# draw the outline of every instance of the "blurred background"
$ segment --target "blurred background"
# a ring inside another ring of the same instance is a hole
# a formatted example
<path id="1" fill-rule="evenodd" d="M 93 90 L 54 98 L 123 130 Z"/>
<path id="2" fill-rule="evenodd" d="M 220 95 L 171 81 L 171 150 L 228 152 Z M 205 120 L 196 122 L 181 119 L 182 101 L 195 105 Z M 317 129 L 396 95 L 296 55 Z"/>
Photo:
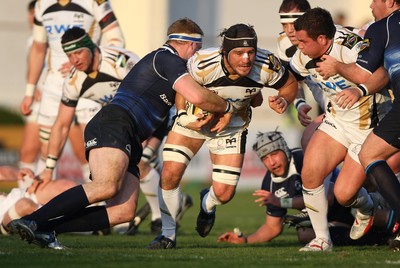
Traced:
<path id="1" fill-rule="evenodd" d="M 250 0 L 246 1 L 232 0 L 109 0 L 120 23 L 125 37 L 128 49 L 142 56 L 162 45 L 166 39 L 166 31 L 169 24 L 175 20 L 184 17 L 189 17 L 198 23 L 205 33 L 203 47 L 219 46 L 221 41 L 218 35 L 223 29 L 237 23 L 246 23 L 254 26 L 259 38 L 259 47 L 265 48 L 276 53 L 276 38 L 282 30 L 278 13 L 281 0 Z M 19 0 L 17 1 L 4 1 L 0 14 L 0 49 L 1 53 L 0 76 L 0 165 L 15 165 L 18 161 L 18 151 L 22 138 L 22 127 L 23 121 L 19 114 L 19 105 L 24 95 L 26 80 L 27 46 L 27 40 L 30 35 L 27 19 L 27 5 L 30 0 Z M 239 187 L 259 187 L 264 170 L 255 155 L 251 150 L 251 146 L 258 131 L 270 131 L 278 128 L 283 133 L 290 147 L 300 146 L 300 138 L 303 128 L 297 121 L 297 112 L 292 109 L 283 115 L 278 115 L 268 108 L 268 103 L 253 110 L 253 120 L 249 128 L 246 158 Z M 367 22 L 373 19 L 369 7 L 370 1 L 362 0 L 347 0 L 325 1 L 309 0 L 312 7 L 321 7 L 330 11 L 335 21 L 345 26 L 360 27 Z M 207 150 L 203 149 L 192 162 L 185 176 L 186 180 L 199 180 L 203 181 L 209 179 L 210 167 Z M 60 165 L 61 176 L 79 176 L 79 164 L 75 164 L 71 150 L 67 147 L 63 157 L 64 168 Z M 266 88 L 263 92 L 265 100 L 268 95 L 275 94 L 273 89 Z"/>

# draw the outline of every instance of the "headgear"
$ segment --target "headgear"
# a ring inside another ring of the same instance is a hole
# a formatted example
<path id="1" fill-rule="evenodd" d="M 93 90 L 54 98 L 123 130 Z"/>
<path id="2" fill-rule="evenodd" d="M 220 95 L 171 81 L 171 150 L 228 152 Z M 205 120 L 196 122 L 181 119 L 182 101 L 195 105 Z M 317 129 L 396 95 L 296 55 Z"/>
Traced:
<path id="1" fill-rule="evenodd" d="M 77 50 L 84 48 L 88 48 L 89 49 L 93 52 L 96 46 L 88 35 L 85 30 L 82 29 L 77 27 L 73 27 L 73 28 L 67 30 L 63 35 L 61 40 L 61 44 L 63 49 L 65 53 L 70 53 Z"/>
<path id="2" fill-rule="evenodd" d="M 295 13 L 279 13 L 280 15 L 280 21 L 282 24 L 287 23 L 294 23 L 298 18 L 302 16 L 305 12 L 299 12 Z"/>
<path id="3" fill-rule="evenodd" d="M 260 159 L 262 159 L 269 154 L 277 150 L 282 150 L 286 155 L 288 159 L 289 160 L 290 160 L 291 154 L 286 142 L 282 135 L 282 133 L 277 131 L 273 131 L 271 132 L 267 132 L 263 133 L 259 132 L 257 135 L 257 139 L 254 145 L 253 144 L 253 149 L 256 153 Z"/>
<path id="4" fill-rule="evenodd" d="M 232 26 L 228 29 L 225 29 L 220 35 L 223 37 L 222 48 L 227 58 L 232 49 L 240 47 L 253 47 L 257 51 L 257 35 L 255 31 L 252 26 L 247 25 L 243 24 L 237 24 Z"/>
<path id="5" fill-rule="evenodd" d="M 168 40 L 174 40 L 185 41 L 189 41 L 197 43 L 202 43 L 202 35 L 200 34 L 192 33 L 194 34 L 180 33 L 172 33 L 168 35 Z"/>

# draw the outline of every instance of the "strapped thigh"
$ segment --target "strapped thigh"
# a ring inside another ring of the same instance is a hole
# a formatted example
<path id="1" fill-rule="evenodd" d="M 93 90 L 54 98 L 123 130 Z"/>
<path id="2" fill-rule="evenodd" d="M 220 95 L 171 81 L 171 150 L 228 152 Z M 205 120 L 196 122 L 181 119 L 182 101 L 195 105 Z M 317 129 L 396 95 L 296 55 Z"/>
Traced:
<path id="1" fill-rule="evenodd" d="M 169 144 L 165 144 L 163 150 L 163 161 L 172 161 L 186 164 L 187 165 L 191 160 L 194 155 L 194 153 L 188 148 L 184 146 Z"/>
<path id="2" fill-rule="evenodd" d="M 236 186 L 239 180 L 240 175 L 241 171 L 241 168 L 229 166 L 221 165 L 213 165 L 212 179 L 215 181 L 225 184 Z"/>

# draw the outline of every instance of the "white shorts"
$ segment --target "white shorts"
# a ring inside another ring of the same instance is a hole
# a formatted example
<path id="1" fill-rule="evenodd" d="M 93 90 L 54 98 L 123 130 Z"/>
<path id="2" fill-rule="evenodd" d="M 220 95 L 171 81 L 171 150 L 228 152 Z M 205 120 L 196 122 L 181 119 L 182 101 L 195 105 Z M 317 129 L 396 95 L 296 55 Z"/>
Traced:
<path id="1" fill-rule="evenodd" d="M 227 154 L 244 154 L 245 150 L 247 135 L 247 129 L 242 129 L 241 131 L 231 132 L 230 135 L 222 136 L 214 136 L 210 137 L 196 131 L 181 126 L 176 122 L 179 120 L 175 120 L 174 124 L 171 130 L 182 135 L 193 138 L 200 139 L 204 139 L 206 144 L 208 148 L 211 153 L 220 155 Z"/>
<path id="2" fill-rule="evenodd" d="M 329 113 L 325 113 L 325 116 L 321 124 L 318 129 L 324 132 L 340 143 L 347 148 L 348 153 L 354 161 L 360 164 L 359 160 L 358 155 L 361 149 L 361 147 L 368 135 L 373 129 L 362 130 L 357 127 L 348 124 L 344 124 L 336 119 Z"/>
<path id="3" fill-rule="evenodd" d="M 58 114 L 58 110 L 62 95 L 63 84 L 65 79 L 59 72 L 53 72 L 49 71 L 43 86 L 38 119 L 38 124 L 45 126 L 53 126 Z"/>
<path id="4" fill-rule="evenodd" d="M 75 115 L 78 123 L 86 125 L 93 117 L 102 107 L 102 105 L 101 104 L 89 99 L 84 98 L 80 98 L 77 105 L 75 112 Z"/>

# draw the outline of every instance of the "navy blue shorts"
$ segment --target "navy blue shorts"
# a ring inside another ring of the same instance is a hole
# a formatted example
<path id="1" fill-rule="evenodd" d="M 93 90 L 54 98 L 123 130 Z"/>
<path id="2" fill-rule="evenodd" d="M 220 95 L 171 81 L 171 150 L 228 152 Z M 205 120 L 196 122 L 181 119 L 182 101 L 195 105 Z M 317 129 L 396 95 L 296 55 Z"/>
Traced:
<path id="1" fill-rule="evenodd" d="M 373 133 L 384 140 L 389 144 L 399 149 L 400 149 L 400 102 L 394 102 L 392 108 L 389 112 L 378 124 L 378 126 L 373 129 Z"/>
<path id="2" fill-rule="evenodd" d="M 129 166 L 127 171 L 131 173 L 139 178 L 139 170 L 137 166 L 142 156 L 142 147 L 135 124 L 127 111 L 119 106 L 110 104 L 102 108 L 92 119 L 86 126 L 84 134 L 86 150 L 86 158 L 89 159 L 89 154 L 91 149 L 104 147 L 117 148 L 121 150 L 127 154 L 129 158 Z"/>

